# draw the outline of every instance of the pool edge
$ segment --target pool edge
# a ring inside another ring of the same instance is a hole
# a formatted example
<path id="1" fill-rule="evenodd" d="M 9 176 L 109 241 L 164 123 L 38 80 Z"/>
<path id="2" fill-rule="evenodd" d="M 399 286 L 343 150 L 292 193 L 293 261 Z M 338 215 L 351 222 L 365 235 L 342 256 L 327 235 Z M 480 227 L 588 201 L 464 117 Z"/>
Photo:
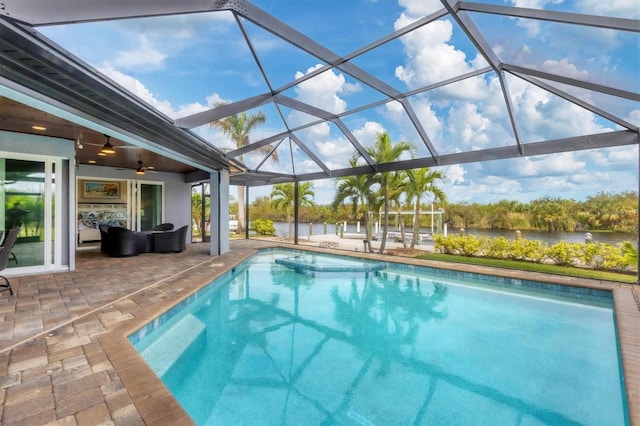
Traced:
<path id="1" fill-rule="evenodd" d="M 640 426 L 640 306 L 636 298 L 639 288 L 631 284 L 577 278 L 496 268 L 382 255 L 371 253 L 352 253 L 341 250 L 292 245 L 277 243 L 271 246 L 264 246 L 247 251 L 220 270 L 212 271 L 196 283 L 191 283 L 178 293 L 156 304 L 139 315 L 99 338 L 104 351 L 127 390 L 146 425 L 176 423 L 183 424 L 188 423 L 193 424 L 192 420 L 128 340 L 128 336 L 167 310 L 179 303 L 261 250 L 282 248 L 290 250 L 325 253 L 369 259 L 393 263 L 400 263 L 466 272 L 529 280 L 612 291 L 616 318 L 616 329 L 619 340 L 630 424 Z"/>

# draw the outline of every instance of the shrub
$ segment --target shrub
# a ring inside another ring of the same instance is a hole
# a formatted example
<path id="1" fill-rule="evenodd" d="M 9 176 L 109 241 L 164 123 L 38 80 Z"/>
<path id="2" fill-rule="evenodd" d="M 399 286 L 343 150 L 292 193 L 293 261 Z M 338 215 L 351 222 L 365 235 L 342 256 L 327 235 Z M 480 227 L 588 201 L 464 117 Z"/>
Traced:
<path id="1" fill-rule="evenodd" d="M 624 264 L 632 269 L 636 269 L 638 265 L 638 250 L 631 242 L 627 241 L 623 243 L 623 249 L 622 247 L 624 258 Z"/>
<path id="2" fill-rule="evenodd" d="M 581 248 L 579 243 L 568 243 L 563 240 L 548 247 L 544 252 L 545 256 L 559 265 L 566 266 L 573 265 L 579 257 L 581 253 Z"/>
<path id="3" fill-rule="evenodd" d="M 523 260 L 540 263 L 545 259 L 545 244 L 539 240 L 532 240 L 521 239 L 511 242 L 509 248 L 509 255 L 511 260 Z"/>
<path id="4" fill-rule="evenodd" d="M 486 250 L 486 256 L 499 259 L 513 258 L 510 254 L 510 241 L 504 237 L 500 236 L 491 240 L 488 244 Z"/>
<path id="5" fill-rule="evenodd" d="M 624 270 L 628 268 L 628 258 L 625 257 L 625 248 L 622 244 L 616 247 L 609 244 L 601 243 L 596 243 L 594 244 L 585 244 L 581 255 L 581 259 L 584 263 L 586 265 L 599 270 Z"/>
<path id="6" fill-rule="evenodd" d="M 438 250 L 442 253 L 449 254 L 457 254 L 465 256 L 476 256 L 482 254 L 488 245 L 490 240 L 486 237 L 479 238 L 473 235 L 465 236 L 449 236 L 445 237 L 438 235 L 435 239 L 435 249 Z"/>
<path id="7" fill-rule="evenodd" d="M 473 235 L 470 235 L 466 237 L 460 237 L 459 248 L 462 255 L 469 256 L 477 256 L 482 254 L 485 250 L 489 243 L 489 237 L 477 237 Z"/>
<path id="8" fill-rule="evenodd" d="M 456 237 L 450 236 L 445 237 L 439 233 L 435 238 L 435 243 L 434 248 L 442 253 L 447 254 L 458 254 L 458 252 L 455 241 Z"/>
<path id="9" fill-rule="evenodd" d="M 568 243 L 564 241 L 548 246 L 540 240 L 529 240 L 523 239 L 509 240 L 504 237 L 498 237 L 491 239 L 484 237 L 479 238 L 473 235 L 463 236 L 454 235 L 446 237 L 438 234 L 435 238 L 435 249 L 441 253 L 471 257 L 478 256 L 484 256 L 499 259 L 519 260 L 540 263 L 547 259 L 561 266 L 570 266 L 580 263 L 591 268 L 601 270 L 618 270 L 622 271 L 631 269 L 635 270 L 637 266 L 637 249 L 629 242 L 615 246 L 604 243 L 585 244 L 579 243 Z"/>
<path id="10" fill-rule="evenodd" d="M 256 219 L 251 222 L 250 229 L 260 235 L 275 235 L 276 231 L 273 221 L 266 219 Z"/>

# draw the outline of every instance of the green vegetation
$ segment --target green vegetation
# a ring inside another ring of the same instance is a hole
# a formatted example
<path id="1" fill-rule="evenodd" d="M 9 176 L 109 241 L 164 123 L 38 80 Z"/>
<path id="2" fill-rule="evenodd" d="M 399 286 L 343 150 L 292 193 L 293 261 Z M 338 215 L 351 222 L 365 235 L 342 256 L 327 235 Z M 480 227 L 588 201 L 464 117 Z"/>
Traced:
<path id="1" fill-rule="evenodd" d="M 232 140 L 238 149 L 250 144 L 249 134 L 255 127 L 266 122 L 266 116 L 260 111 L 257 113 L 249 116 L 244 112 L 237 114 L 209 123 L 210 127 L 220 130 Z M 245 186 L 238 186 L 237 215 L 238 218 L 245 217 L 245 210 L 244 206 L 245 194 Z M 265 145 L 257 149 L 257 152 L 270 156 L 271 161 L 277 163 L 279 160 L 277 153 L 271 145 Z M 236 232 L 239 234 L 244 234 L 244 222 L 239 220 Z M 242 163 L 244 157 L 240 155 L 236 158 Z M 216 107 L 224 105 L 224 103 L 218 103 Z"/>
<path id="2" fill-rule="evenodd" d="M 562 266 L 551 264 L 534 263 L 522 261 L 474 257 L 468 257 L 438 253 L 430 253 L 417 256 L 417 258 L 423 259 L 476 265 L 543 273 L 601 280 L 630 283 L 637 283 L 637 275 L 627 274 L 583 268 Z"/>
<path id="3" fill-rule="evenodd" d="M 267 236 L 275 235 L 276 231 L 273 221 L 266 219 L 257 219 L 252 221 L 250 225 L 250 230 L 260 235 L 269 235 Z"/>
<path id="4" fill-rule="evenodd" d="M 448 255 L 456 255 L 466 257 L 481 257 L 489 259 L 508 260 L 541 264 L 545 263 L 563 267 L 575 266 L 597 270 L 613 272 L 629 272 L 637 268 L 637 251 L 630 243 L 620 244 L 616 246 L 604 243 L 568 243 L 563 241 L 550 245 L 537 241 L 518 239 L 511 241 L 502 237 L 491 239 L 486 237 L 466 236 L 446 236 L 438 235 L 435 239 L 435 250 Z"/>
<path id="5" fill-rule="evenodd" d="M 444 220 L 450 230 L 464 228 L 487 229 L 558 231 L 588 231 L 592 233 L 605 232 L 623 232 L 638 233 L 638 197 L 636 193 L 628 192 L 613 194 L 602 192 L 588 198 L 583 202 L 573 200 L 544 198 L 525 203 L 503 200 L 499 202 L 486 204 L 472 203 L 444 203 L 434 200 L 434 209 L 444 208 Z M 315 205 L 311 208 L 300 207 L 299 221 L 305 223 L 336 223 L 346 220 L 352 222 L 356 220 L 364 221 L 365 211 L 373 212 L 377 215 L 379 204 L 373 199 L 364 209 L 361 202 L 348 195 L 344 195 L 343 199 L 331 205 Z M 276 222 L 286 221 L 286 214 L 271 209 L 268 196 L 254 200 L 250 209 L 251 218 L 268 218 Z M 349 179 L 372 179 L 374 175 L 362 175 L 342 178 L 338 179 L 336 185 L 336 199 L 343 190 L 342 185 Z M 398 207 L 402 210 L 412 210 L 416 207 L 402 198 Z M 431 209 L 430 199 L 423 199 L 420 209 L 425 212 Z M 421 227 L 429 227 L 431 223 L 429 216 L 422 216 L 420 220 Z M 378 188 L 374 182 L 369 185 L 372 190 L 371 196 L 375 198 L 375 194 Z M 411 226 L 412 217 L 405 217 L 405 226 Z M 550 202 L 549 206 L 543 207 L 546 202 Z M 370 212 L 369 220 L 373 219 Z M 554 214 L 553 209 L 559 209 Z"/>
<path id="6" fill-rule="evenodd" d="M 285 212 L 289 229 L 289 239 L 293 235 L 292 224 L 295 205 L 295 187 L 293 183 L 284 183 L 282 184 L 276 184 L 273 188 L 271 194 L 271 205 L 274 209 Z M 313 186 L 311 182 L 300 182 L 298 185 L 298 206 L 311 206 L 314 204 L 312 199 L 314 198 Z"/>
<path id="7" fill-rule="evenodd" d="M 390 136 L 386 133 L 378 133 L 373 147 L 367 148 L 367 152 L 377 164 L 392 163 L 398 160 L 406 152 L 412 152 L 415 148 L 408 142 L 403 141 L 392 144 Z M 388 231 L 389 219 L 389 209 L 390 187 L 389 182 L 393 177 L 393 172 L 382 172 L 374 175 L 374 180 L 379 186 L 379 190 L 382 196 L 382 203 L 384 214 L 382 224 L 382 237 L 379 252 L 384 254 Z"/>
<path id="8" fill-rule="evenodd" d="M 488 204 L 468 203 L 449 204 L 445 206 L 445 220 L 451 228 L 506 229 L 517 230 L 570 231 L 582 230 L 638 233 L 638 195 L 634 192 L 625 192 L 618 194 L 600 192 L 582 202 L 571 200 L 545 197 L 528 203 L 504 200 L 497 203 Z"/>

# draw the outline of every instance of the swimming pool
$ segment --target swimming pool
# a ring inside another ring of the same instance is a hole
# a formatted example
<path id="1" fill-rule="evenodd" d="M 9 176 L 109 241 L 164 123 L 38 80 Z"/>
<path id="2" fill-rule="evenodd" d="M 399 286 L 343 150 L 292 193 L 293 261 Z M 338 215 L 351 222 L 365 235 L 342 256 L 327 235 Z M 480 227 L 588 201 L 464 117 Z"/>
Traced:
<path id="1" fill-rule="evenodd" d="M 197 424 L 503 424 L 507 423 L 594 424 L 628 424 L 610 292 L 518 280 L 511 280 L 391 264 L 380 272 L 298 272 L 274 261 L 307 253 L 281 249 L 263 251 L 129 337 Z"/>

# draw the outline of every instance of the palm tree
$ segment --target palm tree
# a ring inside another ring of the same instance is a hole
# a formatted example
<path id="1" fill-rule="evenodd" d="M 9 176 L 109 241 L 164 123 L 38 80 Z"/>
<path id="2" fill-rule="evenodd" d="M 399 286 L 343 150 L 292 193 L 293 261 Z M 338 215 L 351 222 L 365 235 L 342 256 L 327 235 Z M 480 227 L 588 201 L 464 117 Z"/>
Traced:
<path id="1" fill-rule="evenodd" d="M 430 170 L 428 167 L 423 168 L 410 170 L 406 171 L 408 178 L 408 197 L 415 200 L 415 212 L 412 239 L 410 249 L 414 248 L 419 236 L 420 212 L 422 197 L 428 194 L 433 196 L 434 201 L 446 202 L 446 194 L 440 188 L 436 187 L 434 182 L 437 180 L 444 180 L 443 172 Z"/>
<path id="2" fill-rule="evenodd" d="M 403 141 L 393 144 L 388 133 L 378 133 L 373 147 L 367 148 L 369 155 L 375 160 L 377 164 L 390 163 L 398 160 L 403 153 L 413 151 L 413 147 L 409 142 Z M 379 253 L 384 254 L 388 230 L 389 206 L 389 186 L 388 182 L 389 176 L 389 172 L 383 172 L 376 175 L 383 197 L 384 216 L 383 227 L 383 234 Z"/>
<path id="3" fill-rule="evenodd" d="M 396 216 L 400 229 L 401 235 L 401 240 L 404 248 L 406 249 L 406 243 L 404 221 L 401 214 L 402 208 L 402 196 L 406 194 L 408 187 L 407 176 L 404 171 L 397 171 L 390 174 L 388 182 L 389 186 L 389 203 L 395 208 Z"/>
<path id="4" fill-rule="evenodd" d="M 371 187 L 375 185 L 374 176 L 370 174 L 348 176 L 337 179 L 336 194 L 332 204 L 334 211 L 347 200 L 352 200 L 354 212 L 356 216 L 362 212 L 364 223 L 365 233 L 369 252 L 372 252 L 372 235 L 370 221 L 370 214 L 372 207 L 375 203 L 375 192 Z M 357 166 L 357 158 L 353 157 L 349 163 L 351 167 Z"/>
<path id="5" fill-rule="evenodd" d="M 249 135 L 252 130 L 257 126 L 266 122 L 266 116 L 261 111 L 253 115 L 248 115 L 244 112 L 237 114 L 209 123 L 210 127 L 217 128 L 232 139 L 238 149 L 250 144 Z M 238 222 L 237 233 L 241 234 L 245 232 L 245 208 L 244 204 L 245 196 L 245 189 L 243 185 L 238 185 Z M 270 145 L 266 145 L 256 149 L 258 152 L 265 155 L 269 154 L 274 148 Z M 273 162 L 277 163 L 279 159 L 275 150 L 270 157 Z M 238 160 L 243 162 L 243 156 L 239 154 Z M 224 103 L 220 103 L 215 105 L 218 107 L 224 105 Z"/>
<path id="6" fill-rule="evenodd" d="M 270 195 L 271 199 L 272 207 L 285 212 L 286 213 L 289 229 L 289 233 L 288 237 L 291 238 L 292 230 L 292 222 L 295 206 L 294 183 L 284 183 L 282 184 L 276 184 L 273 188 Z M 313 206 L 314 202 L 312 201 L 314 194 L 312 182 L 302 182 L 298 184 L 298 206 Z"/>

